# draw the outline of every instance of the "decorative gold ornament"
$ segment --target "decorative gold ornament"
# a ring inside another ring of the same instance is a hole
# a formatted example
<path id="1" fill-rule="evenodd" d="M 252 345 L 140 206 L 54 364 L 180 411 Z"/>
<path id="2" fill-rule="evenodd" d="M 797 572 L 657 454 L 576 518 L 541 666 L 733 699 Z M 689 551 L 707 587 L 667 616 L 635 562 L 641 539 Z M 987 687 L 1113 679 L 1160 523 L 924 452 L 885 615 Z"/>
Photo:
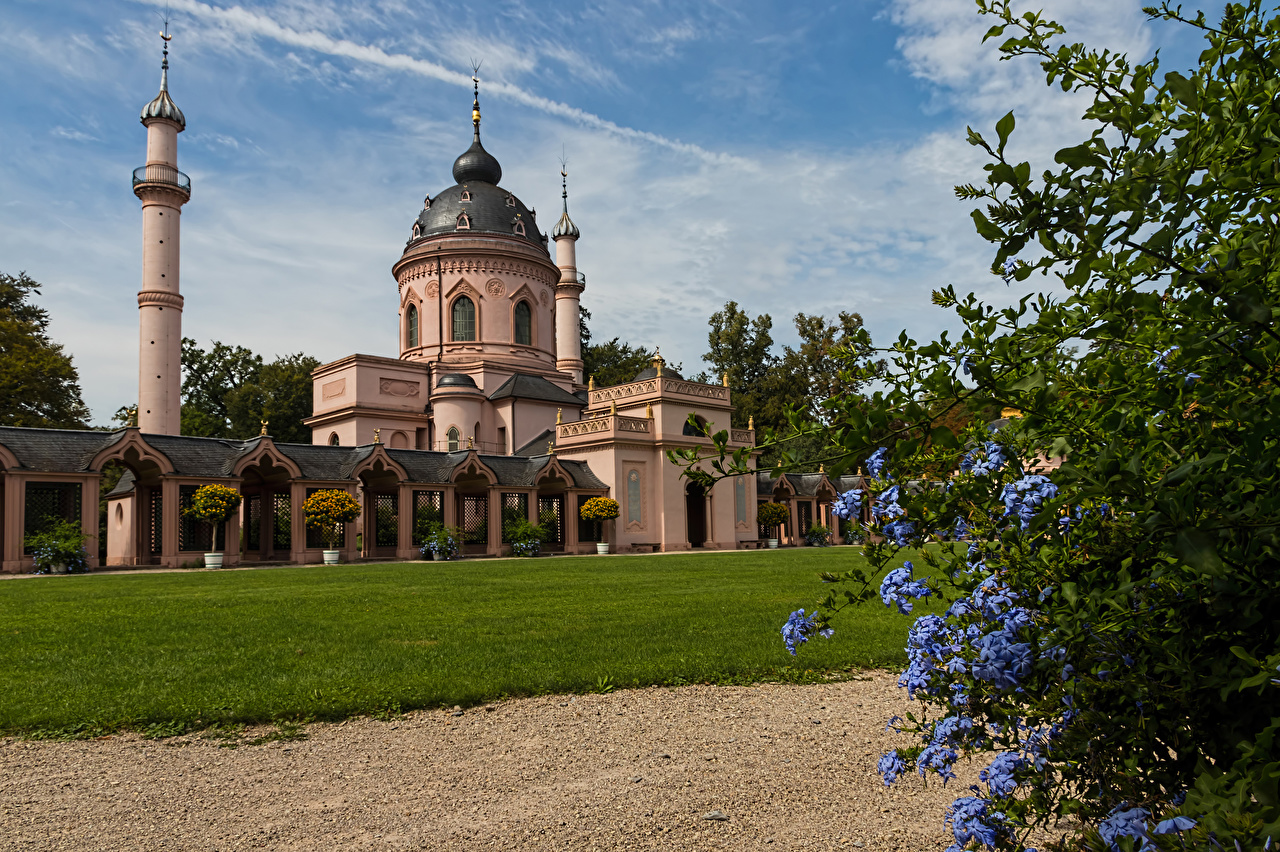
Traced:
<path id="1" fill-rule="evenodd" d="M 652 404 L 647 402 L 646 407 L 646 418 L 652 420 L 654 416 L 653 411 Z"/>
<path id="2" fill-rule="evenodd" d="M 380 428 L 374 429 L 374 437 L 373 444 L 380 444 Z"/>
<path id="3" fill-rule="evenodd" d="M 555 453 L 554 442 L 549 440 L 548 443 L 548 449 L 547 454 L 550 456 L 554 456 Z"/>
<path id="4" fill-rule="evenodd" d="M 557 412 L 557 416 L 556 421 L 557 425 L 562 424 L 562 409 L 558 407 Z"/>
<path id="5" fill-rule="evenodd" d="M 594 381 L 594 374 L 589 377 L 588 390 L 592 392 L 595 388 Z"/>
<path id="6" fill-rule="evenodd" d="M 610 415 L 617 415 L 617 409 L 616 400 L 611 400 L 610 405 Z"/>
<path id="7" fill-rule="evenodd" d="M 261 425 L 260 436 L 264 437 L 268 435 L 268 420 L 260 420 Z"/>
<path id="8" fill-rule="evenodd" d="M 474 449 L 474 436 L 468 436 L 468 440 L 467 444 L 468 450 Z"/>
<path id="9" fill-rule="evenodd" d="M 753 416 L 749 416 L 748 429 L 754 431 L 754 420 Z"/>
<path id="10" fill-rule="evenodd" d="M 729 381 L 728 372 L 724 372 L 722 378 L 722 386 L 728 388 L 729 386 Z"/>

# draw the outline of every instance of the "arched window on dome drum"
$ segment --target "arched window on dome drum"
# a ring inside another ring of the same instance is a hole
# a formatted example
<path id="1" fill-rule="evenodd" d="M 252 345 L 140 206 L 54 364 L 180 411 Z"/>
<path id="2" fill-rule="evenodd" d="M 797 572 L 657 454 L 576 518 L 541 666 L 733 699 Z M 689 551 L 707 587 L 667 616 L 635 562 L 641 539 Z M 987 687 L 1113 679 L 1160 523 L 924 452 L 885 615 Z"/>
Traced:
<path id="1" fill-rule="evenodd" d="M 451 452 L 457 451 L 459 448 L 460 433 L 456 427 L 450 427 L 447 433 L 447 450 Z"/>
<path id="2" fill-rule="evenodd" d="M 476 340 L 476 315 L 474 303 L 467 296 L 461 296 L 454 303 L 452 309 L 452 340 L 462 342 Z"/>
<path id="3" fill-rule="evenodd" d="M 514 343 L 521 345 L 532 345 L 531 309 L 527 301 L 522 300 L 514 307 L 513 334 Z"/>
<path id="4" fill-rule="evenodd" d="M 406 334 L 407 348 L 416 348 L 419 344 L 419 316 L 416 306 L 410 304 L 406 311 Z"/>

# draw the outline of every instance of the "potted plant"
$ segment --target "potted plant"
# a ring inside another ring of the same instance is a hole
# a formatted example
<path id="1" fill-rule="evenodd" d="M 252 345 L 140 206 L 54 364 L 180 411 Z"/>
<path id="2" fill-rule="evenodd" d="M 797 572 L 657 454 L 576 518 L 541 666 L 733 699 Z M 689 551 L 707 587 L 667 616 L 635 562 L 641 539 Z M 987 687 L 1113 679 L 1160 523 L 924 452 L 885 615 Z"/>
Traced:
<path id="1" fill-rule="evenodd" d="M 231 516 L 240 506 L 243 497 L 236 490 L 220 484 L 211 484 L 200 487 L 194 494 L 191 505 L 183 510 L 184 516 L 212 524 L 212 550 L 204 554 L 205 568 L 221 568 L 223 564 L 223 554 L 219 549 L 219 532 Z"/>
<path id="2" fill-rule="evenodd" d="M 806 544 L 813 547 L 825 547 L 830 545 L 830 531 L 826 526 L 819 524 L 812 524 L 807 532 L 805 536 Z"/>
<path id="3" fill-rule="evenodd" d="M 511 544 L 513 555 L 528 557 L 538 556 L 541 544 L 545 539 L 547 534 L 543 526 L 531 524 L 527 519 L 520 518 L 504 523 L 504 539 Z"/>
<path id="4" fill-rule="evenodd" d="M 303 509 L 306 526 L 319 531 L 326 545 L 324 552 L 324 565 L 337 564 L 339 560 L 339 552 L 336 548 L 336 543 L 341 532 L 341 525 L 355 521 L 360 515 L 360 503 L 348 492 L 341 489 L 326 489 L 315 492 L 303 502 Z"/>
<path id="5" fill-rule="evenodd" d="M 580 519 L 597 523 L 597 538 L 602 538 L 599 525 L 604 521 L 618 519 L 620 512 L 618 501 L 605 497 L 593 497 L 583 503 L 580 512 Z M 598 554 L 609 554 L 609 544 L 605 541 L 597 541 L 597 550 Z"/>
<path id="6" fill-rule="evenodd" d="M 434 523 L 427 529 L 421 551 L 422 557 L 442 561 L 446 561 L 454 557 L 460 550 L 462 536 L 460 528 L 454 527 L 447 527 L 440 523 Z"/>
<path id="7" fill-rule="evenodd" d="M 90 537 L 83 533 L 80 522 L 61 519 L 47 518 L 43 530 L 25 537 L 24 545 L 32 549 L 33 574 L 58 574 L 83 573 L 88 571 L 88 560 L 85 541 Z"/>
<path id="8" fill-rule="evenodd" d="M 769 549 L 774 549 L 778 547 L 778 539 L 776 532 L 776 528 L 787 522 L 790 516 L 790 511 L 788 506 L 775 502 L 760 503 L 757 514 L 757 520 L 759 525 L 775 532 L 774 536 L 767 539 Z"/>

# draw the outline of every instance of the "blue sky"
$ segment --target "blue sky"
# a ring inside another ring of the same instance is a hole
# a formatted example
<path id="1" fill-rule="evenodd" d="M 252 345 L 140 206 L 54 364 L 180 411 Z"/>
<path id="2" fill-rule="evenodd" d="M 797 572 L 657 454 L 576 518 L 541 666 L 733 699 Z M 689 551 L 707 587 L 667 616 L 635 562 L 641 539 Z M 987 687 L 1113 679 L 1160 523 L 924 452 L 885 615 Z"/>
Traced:
<path id="1" fill-rule="evenodd" d="M 981 160 L 963 140 L 966 124 L 985 131 L 1011 107 L 1019 119 L 1012 149 L 1038 167 L 1087 134 L 1080 99 L 1047 89 L 1034 62 L 999 63 L 971 0 L 855 0 L 825 5 L 784 2 L 432 2 L 428 0 L 322 0 L 240 3 L 171 0 L 171 93 L 189 121 L 179 140 L 179 166 L 193 178 L 193 196 L 182 217 L 184 335 L 247 346 L 268 356 L 301 350 L 327 361 L 355 352 L 394 355 L 397 297 L 389 267 L 399 256 L 423 196 L 451 185 L 450 163 L 470 143 L 469 59 L 482 59 L 483 136 L 504 167 L 503 184 L 540 211 L 546 228 L 559 201 L 559 155 L 569 157 L 571 213 L 583 233 L 577 250 L 596 336 L 653 346 L 694 372 L 706 347 L 706 319 L 728 299 L 773 318 L 776 340 L 792 343 L 791 315 L 859 310 L 877 341 L 887 342 L 904 329 L 921 340 L 949 326 L 949 315 L 929 305 L 929 290 L 946 283 L 1003 303 L 1020 297 L 987 271 L 991 256 L 950 187 L 981 179 Z M 161 0 L 4 0 L 0 19 L 0 270 L 41 280 L 54 334 L 74 356 L 97 423 L 136 396 L 137 307 L 140 267 L 140 213 L 128 176 L 145 159 L 145 134 L 137 113 L 158 89 Z M 1199 44 L 1170 25 L 1147 23 L 1136 1 L 1059 0 L 1041 5 L 1079 40 L 1145 57 L 1158 47 L 1169 69 L 1191 65 Z"/>

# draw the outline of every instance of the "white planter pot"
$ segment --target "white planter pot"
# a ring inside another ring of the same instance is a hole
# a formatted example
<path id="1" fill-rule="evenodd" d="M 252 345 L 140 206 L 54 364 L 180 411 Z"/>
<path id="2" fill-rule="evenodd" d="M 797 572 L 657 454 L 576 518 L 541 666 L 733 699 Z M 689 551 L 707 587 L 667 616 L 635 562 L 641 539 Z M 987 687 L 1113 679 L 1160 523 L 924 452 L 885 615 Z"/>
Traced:
<path id="1" fill-rule="evenodd" d="M 323 560 L 325 565 L 335 565 L 339 563 L 340 550 L 323 550 Z"/>
<path id="2" fill-rule="evenodd" d="M 778 549 L 779 539 L 775 538 L 768 538 L 767 541 L 767 545 L 769 549 Z"/>
<path id="3" fill-rule="evenodd" d="M 205 569 L 219 569 L 223 567 L 223 562 L 224 554 L 220 552 L 206 552 L 204 555 Z"/>
<path id="4" fill-rule="evenodd" d="M 597 553 L 600 555 L 606 555 L 609 553 L 609 549 L 610 545 L 606 542 L 597 542 Z"/>

